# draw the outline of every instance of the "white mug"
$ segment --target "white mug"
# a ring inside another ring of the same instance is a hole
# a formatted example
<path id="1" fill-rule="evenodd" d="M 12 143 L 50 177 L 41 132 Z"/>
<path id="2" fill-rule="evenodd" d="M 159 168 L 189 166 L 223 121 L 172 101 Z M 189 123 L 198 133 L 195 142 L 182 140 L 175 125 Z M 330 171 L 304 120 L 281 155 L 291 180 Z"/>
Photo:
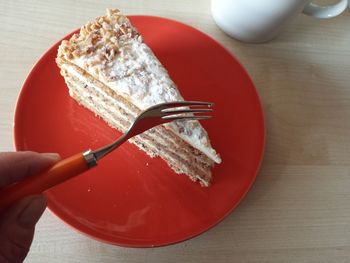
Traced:
<path id="1" fill-rule="evenodd" d="M 341 0 L 337 3 L 332 5 L 322 6 L 313 3 L 309 0 L 211 0 L 211 8 L 213 17 L 217 25 L 226 33 L 232 37 L 245 42 L 257 43 L 269 41 L 275 37 L 283 28 L 289 22 L 298 14 L 303 13 L 317 18 L 321 18 L 325 19 L 334 17 L 340 14 L 347 8 L 348 0 Z"/>

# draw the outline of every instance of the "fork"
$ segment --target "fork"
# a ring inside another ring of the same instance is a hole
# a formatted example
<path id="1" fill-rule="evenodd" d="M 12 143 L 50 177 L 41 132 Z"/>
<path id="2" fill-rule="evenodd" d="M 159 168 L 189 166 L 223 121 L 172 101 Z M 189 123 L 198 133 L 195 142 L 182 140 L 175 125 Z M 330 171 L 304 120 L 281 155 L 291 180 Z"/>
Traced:
<path id="1" fill-rule="evenodd" d="M 208 113 L 212 111 L 213 103 L 208 102 L 188 101 L 176 101 L 178 102 L 164 103 L 153 106 L 142 112 L 135 120 L 130 127 L 122 136 L 112 143 L 94 151 L 90 149 L 67 158 L 60 161 L 55 164 L 47 170 L 39 174 L 28 177 L 21 181 L 4 188 L 0 190 L 0 211 L 8 207 L 18 200 L 26 196 L 43 193 L 46 190 L 80 174 L 96 166 L 99 160 L 111 152 L 129 139 L 150 129 L 159 125 L 178 120 L 202 120 L 210 118 L 212 116 L 194 115 L 201 113 Z"/>

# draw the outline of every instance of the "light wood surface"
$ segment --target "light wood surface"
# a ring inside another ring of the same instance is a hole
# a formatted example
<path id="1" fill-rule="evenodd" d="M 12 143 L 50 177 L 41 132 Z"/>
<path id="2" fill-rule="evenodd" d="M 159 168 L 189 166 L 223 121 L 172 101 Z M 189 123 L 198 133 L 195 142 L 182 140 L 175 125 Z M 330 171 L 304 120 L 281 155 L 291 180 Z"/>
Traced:
<path id="1" fill-rule="evenodd" d="M 203 262 L 350 262 L 350 25 L 350 16 L 348 11 L 341 16 L 331 20 L 323 21 L 301 15 L 280 37 L 272 42 L 258 45 L 244 44 L 229 38 L 218 29 L 211 18 L 209 0 L 172 0 L 108 1 L 30 0 L 17 1 L 0 1 L 0 25 L 2 25 L 0 43 L 0 151 L 13 150 L 12 127 L 15 102 L 22 84 L 33 65 L 48 48 L 64 35 L 98 15 L 103 14 L 106 7 L 117 7 L 127 14 L 146 14 L 163 16 L 187 23 L 212 36 L 224 45 L 240 60 L 251 76 L 261 97 L 266 116 L 267 138 L 265 159 L 256 182 L 244 200 L 234 212 L 216 227 L 196 238 L 173 246 L 150 249 L 134 249 L 111 246 L 90 239 L 69 228 L 47 210 L 38 224 L 34 241 L 26 262 Z"/>

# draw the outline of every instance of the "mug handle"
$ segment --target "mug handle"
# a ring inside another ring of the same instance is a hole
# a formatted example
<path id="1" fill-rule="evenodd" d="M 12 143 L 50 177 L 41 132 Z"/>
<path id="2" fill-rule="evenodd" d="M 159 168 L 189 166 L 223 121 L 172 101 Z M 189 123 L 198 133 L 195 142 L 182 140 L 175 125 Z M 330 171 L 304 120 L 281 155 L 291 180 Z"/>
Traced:
<path id="1" fill-rule="evenodd" d="M 335 17 L 339 15 L 347 8 L 348 4 L 348 0 L 340 0 L 338 3 L 331 5 L 324 6 L 316 4 L 311 2 L 306 5 L 303 11 L 304 14 L 318 18 L 322 19 L 326 19 Z"/>

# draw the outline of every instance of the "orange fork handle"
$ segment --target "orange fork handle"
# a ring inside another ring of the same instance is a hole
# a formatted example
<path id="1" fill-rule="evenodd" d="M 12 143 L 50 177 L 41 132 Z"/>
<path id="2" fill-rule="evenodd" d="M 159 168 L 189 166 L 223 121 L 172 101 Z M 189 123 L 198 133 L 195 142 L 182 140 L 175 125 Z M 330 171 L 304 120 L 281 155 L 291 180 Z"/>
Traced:
<path id="1" fill-rule="evenodd" d="M 87 162 L 81 152 L 58 162 L 51 167 L 47 170 L 37 175 L 27 177 L 23 180 L 2 189 L 0 189 L 0 212 L 10 206 L 17 201 L 27 196 L 32 195 L 39 194 L 50 188 L 67 180 L 75 176 L 80 174 L 89 169 Z"/>

